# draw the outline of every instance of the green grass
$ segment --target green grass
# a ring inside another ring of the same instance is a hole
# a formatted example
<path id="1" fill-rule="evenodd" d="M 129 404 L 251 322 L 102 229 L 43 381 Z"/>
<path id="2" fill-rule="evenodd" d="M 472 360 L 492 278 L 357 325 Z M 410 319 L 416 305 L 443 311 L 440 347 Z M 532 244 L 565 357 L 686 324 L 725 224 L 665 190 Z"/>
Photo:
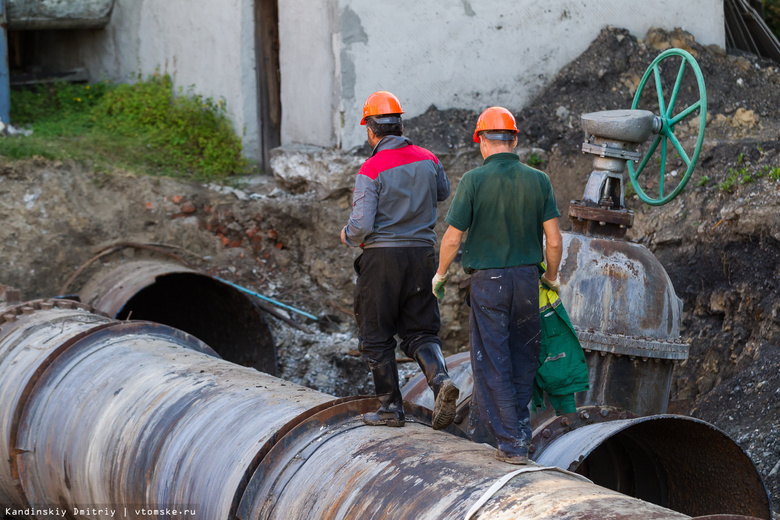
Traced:
<path id="1" fill-rule="evenodd" d="M 528 166 L 537 169 L 544 165 L 544 160 L 537 154 L 534 152 L 532 152 L 529 157 L 528 160 Z"/>
<path id="2" fill-rule="evenodd" d="M 636 195 L 636 192 L 633 185 L 630 180 L 626 180 L 624 184 L 624 198 L 628 199 Z"/>
<path id="3" fill-rule="evenodd" d="M 0 154 L 15 160 L 37 156 L 55 160 L 71 159 L 109 169 L 117 167 L 134 172 L 192 178 L 198 180 L 217 180 L 245 172 L 248 165 L 242 154 L 241 143 L 226 115 L 224 103 L 189 92 L 174 92 L 170 76 L 155 75 L 133 84 L 79 84 L 57 83 L 26 90 L 13 90 L 11 100 L 11 118 L 14 126 L 32 126 L 33 135 L 0 139 Z"/>
<path id="4" fill-rule="evenodd" d="M 702 187 L 707 185 L 707 184 L 710 180 L 710 176 L 704 175 L 696 182 L 696 186 Z"/>

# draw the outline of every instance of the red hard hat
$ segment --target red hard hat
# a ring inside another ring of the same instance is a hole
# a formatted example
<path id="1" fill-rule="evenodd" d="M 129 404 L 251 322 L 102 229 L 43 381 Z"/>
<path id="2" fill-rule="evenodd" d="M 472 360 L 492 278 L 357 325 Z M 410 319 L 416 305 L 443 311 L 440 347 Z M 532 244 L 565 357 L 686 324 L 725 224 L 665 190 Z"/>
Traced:
<path id="1" fill-rule="evenodd" d="M 366 117 L 390 114 L 400 114 L 404 113 L 399 101 L 395 95 L 387 91 L 377 91 L 370 95 L 364 103 L 363 112 L 363 117 L 360 122 L 361 126 L 366 124 Z"/>
<path id="2" fill-rule="evenodd" d="M 502 107 L 495 106 L 487 109 L 479 116 L 473 136 L 473 141 L 479 143 L 479 133 L 483 131 L 496 130 L 511 131 L 515 136 L 518 132 L 515 119 L 510 111 Z"/>

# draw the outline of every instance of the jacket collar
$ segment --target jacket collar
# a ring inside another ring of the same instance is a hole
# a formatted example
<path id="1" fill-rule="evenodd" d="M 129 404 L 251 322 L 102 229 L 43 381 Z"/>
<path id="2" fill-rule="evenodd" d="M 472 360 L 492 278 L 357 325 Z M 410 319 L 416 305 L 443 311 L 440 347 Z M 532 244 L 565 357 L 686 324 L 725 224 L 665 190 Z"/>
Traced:
<path id="1" fill-rule="evenodd" d="M 372 152 L 372 156 L 381 151 L 387 149 L 395 149 L 412 144 L 412 142 L 408 137 L 402 136 L 389 135 L 381 138 L 381 139 L 377 144 Z"/>
<path id="2" fill-rule="evenodd" d="M 502 161 L 514 161 L 519 162 L 519 155 L 509 152 L 505 152 L 503 153 L 499 153 L 493 154 L 484 159 L 483 165 L 493 162 Z"/>

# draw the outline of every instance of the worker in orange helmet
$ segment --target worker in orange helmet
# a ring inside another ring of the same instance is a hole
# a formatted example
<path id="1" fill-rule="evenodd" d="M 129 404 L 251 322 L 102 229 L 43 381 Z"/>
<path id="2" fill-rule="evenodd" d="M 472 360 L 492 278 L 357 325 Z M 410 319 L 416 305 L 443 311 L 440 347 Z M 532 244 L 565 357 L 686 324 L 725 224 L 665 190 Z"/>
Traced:
<path id="1" fill-rule="evenodd" d="M 377 412 L 363 414 L 363 421 L 369 425 L 404 426 L 405 418 L 395 354 L 397 336 L 401 338 L 400 347 L 404 354 L 418 362 L 435 396 L 435 403 L 432 426 L 436 429 L 446 428 L 453 420 L 459 391 L 448 375 L 439 337 L 440 317 L 436 297 L 426 288 L 435 271 L 435 256 L 437 204 L 450 195 L 450 182 L 438 158 L 431 152 L 415 145 L 403 135 L 402 108 L 397 98 L 389 92 L 379 91 L 370 95 L 364 104 L 361 125 L 365 125 L 372 155 L 362 166 L 357 176 L 353 196 L 353 208 L 348 222 L 341 232 L 342 243 L 362 249 L 362 253 L 353 263 L 358 276 L 355 289 L 354 311 L 359 329 L 359 349 L 372 373 L 380 406 Z"/>
<path id="2" fill-rule="evenodd" d="M 559 291 L 558 272 L 562 254 L 562 240 L 557 221 L 559 213 L 551 183 L 547 175 L 522 163 L 513 151 L 517 144 L 517 128 L 514 116 L 503 107 L 490 107 L 479 116 L 473 138 L 479 145 L 484 161 L 483 165 L 466 173 L 462 178 L 445 219 L 449 226 L 442 240 L 438 269 L 432 280 L 432 288 L 437 297 L 443 297 L 449 267 L 457 255 L 464 232 L 468 231 L 462 256 L 462 266 L 471 276 L 471 288 L 469 297 L 471 361 L 474 379 L 470 424 L 476 415 L 497 441 L 497 460 L 515 464 L 527 464 L 528 442 L 531 438 L 529 404 L 540 351 L 539 284 L 540 267 L 546 254 L 546 270 L 540 280 L 550 288 Z"/>

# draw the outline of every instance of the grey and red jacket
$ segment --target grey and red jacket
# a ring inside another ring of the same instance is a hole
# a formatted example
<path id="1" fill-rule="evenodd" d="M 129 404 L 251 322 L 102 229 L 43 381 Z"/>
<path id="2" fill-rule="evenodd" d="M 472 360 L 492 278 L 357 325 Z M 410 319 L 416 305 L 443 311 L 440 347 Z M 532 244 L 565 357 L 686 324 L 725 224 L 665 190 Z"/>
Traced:
<path id="1" fill-rule="evenodd" d="M 357 176 L 353 196 L 353 208 L 345 232 L 347 245 L 366 248 L 432 246 L 436 243 L 435 225 L 437 217 L 437 203 L 446 200 L 450 193 L 450 182 L 438 158 L 428 150 L 414 145 L 409 139 L 401 136 L 384 136 L 376 146 L 371 157 L 362 166 Z"/>

